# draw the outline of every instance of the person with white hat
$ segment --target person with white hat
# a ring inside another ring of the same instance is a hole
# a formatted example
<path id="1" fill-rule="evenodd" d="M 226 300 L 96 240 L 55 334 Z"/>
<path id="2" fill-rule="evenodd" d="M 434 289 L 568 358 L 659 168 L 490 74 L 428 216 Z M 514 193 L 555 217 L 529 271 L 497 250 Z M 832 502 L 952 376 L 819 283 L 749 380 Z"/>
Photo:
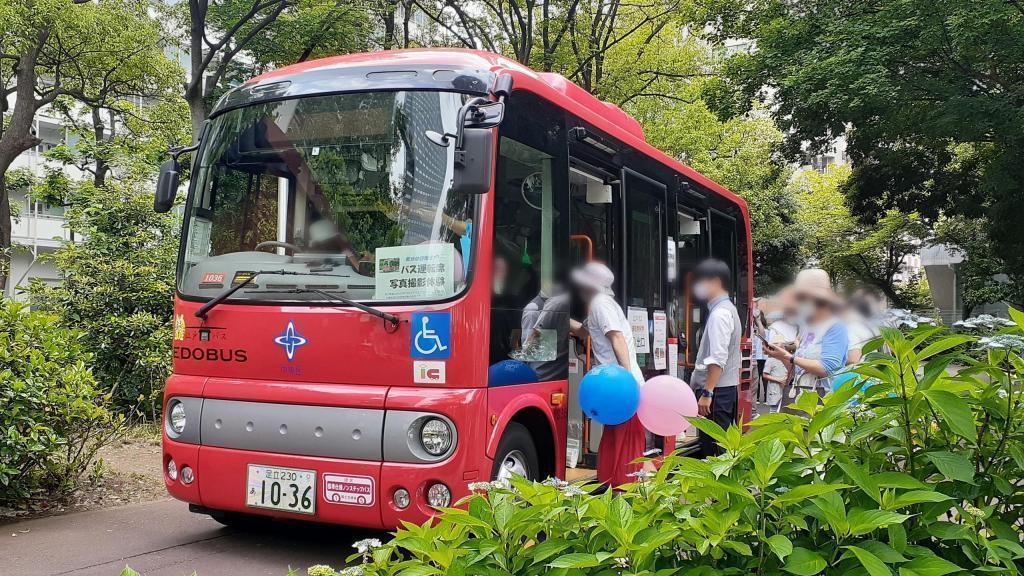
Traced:
<path id="1" fill-rule="evenodd" d="M 782 401 L 785 406 L 798 396 L 801 390 L 813 390 L 824 396 L 831 388 L 831 378 L 845 366 L 849 340 L 846 326 L 837 313 L 841 306 L 841 300 L 833 290 L 828 273 L 820 269 L 808 269 L 800 271 L 792 286 L 791 292 L 800 325 L 801 340 L 795 353 L 791 353 L 780 347 L 766 345 L 765 350 L 772 357 L 780 360 L 793 371 L 794 377 L 789 396 Z"/>
<path id="2" fill-rule="evenodd" d="M 589 262 L 580 268 L 573 270 L 571 278 L 588 310 L 585 322 L 570 320 L 570 331 L 578 338 L 590 337 L 592 352 L 597 365 L 618 364 L 631 372 L 639 385 L 644 384 L 643 375 L 636 360 L 636 350 L 633 332 L 622 309 L 613 297 L 614 275 L 607 266 L 598 262 Z M 632 463 L 643 455 L 646 442 L 644 428 L 635 415 L 630 420 L 616 426 L 604 425 L 598 453 L 597 480 L 614 488 L 632 481 L 630 474 L 640 471 L 643 465 Z"/>

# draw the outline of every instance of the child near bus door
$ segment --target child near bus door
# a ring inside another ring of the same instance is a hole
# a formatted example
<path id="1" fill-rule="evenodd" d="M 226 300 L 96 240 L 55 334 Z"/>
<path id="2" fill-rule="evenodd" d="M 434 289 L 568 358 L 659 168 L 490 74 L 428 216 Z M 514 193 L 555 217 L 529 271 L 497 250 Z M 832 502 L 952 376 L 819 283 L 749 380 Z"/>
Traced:
<path id="1" fill-rule="evenodd" d="M 598 262 L 591 262 L 573 271 L 572 280 L 589 309 L 584 324 L 570 319 L 572 333 L 579 338 L 590 337 L 593 356 L 596 365 L 617 363 L 631 372 L 639 385 L 643 385 L 643 376 L 636 359 L 636 353 L 633 333 L 622 309 L 613 297 L 614 275 L 608 267 Z M 598 453 L 597 480 L 613 488 L 634 481 L 629 475 L 640 470 L 644 464 L 633 462 L 644 455 L 646 441 L 644 428 L 635 415 L 623 424 L 604 426 Z"/>

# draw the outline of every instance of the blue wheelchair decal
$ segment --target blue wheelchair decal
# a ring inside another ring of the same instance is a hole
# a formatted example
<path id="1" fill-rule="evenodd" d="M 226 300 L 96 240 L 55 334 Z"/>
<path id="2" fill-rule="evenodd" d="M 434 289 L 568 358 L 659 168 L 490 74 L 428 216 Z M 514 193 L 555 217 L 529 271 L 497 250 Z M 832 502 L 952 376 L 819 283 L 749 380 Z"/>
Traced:
<path id="1" fill-rule="evenodd" d="M 436 359 L 448 359 L 451 354 L 450 329 L 451 314 L 447 312 L 418 312 L 412 314 L 411 323 L 412 332 L 410 346 L 410 353 L 413 358 Z"/>

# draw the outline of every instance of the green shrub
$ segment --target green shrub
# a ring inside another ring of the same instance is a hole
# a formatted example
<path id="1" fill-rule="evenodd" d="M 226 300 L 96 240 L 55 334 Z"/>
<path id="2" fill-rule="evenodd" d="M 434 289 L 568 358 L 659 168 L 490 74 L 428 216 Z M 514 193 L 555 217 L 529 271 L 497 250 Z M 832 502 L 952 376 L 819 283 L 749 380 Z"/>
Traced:
<path id="1" fill-rule="evenodd" d="M 349 559 L 365 575 L 489 574 L 672 574 L 695 575 L 784 574 L 797 575 L 943 576 L 960 573 L 1016 574 L 1023 555 L 1020 528 L 1024 492 L 1020 487 L 1024 462 L 1024 433 L 1021 429 L 1024 315 L 1014 312 L 1016 324 L 997 336 L 980 339 L 925 325 L 906 333 L 887 329 L 855 371 L 871 380 L 849 384 L 820 401 L 815 394 L 803 394 L 794 406 L 800 415 L 772 414 L 756 419 L 746 435 L 735 427 L 725 431 L 703 418 L 693 423 L 719 440 L 727 453 L 707 461 L 671 456 L 653 477 L 643 477 L 620 494 L 591 495 L 591 488 L 552 480 L 542 484 L 517 481 L 510 486 L 488 484 L 475 486 L 477 492 L 430 524 L 405 526 L 390 543 L 360 551 Z M 988 348 L 984 362 L 968 357 L 967 350 Z"/>
<path id="2" fill-rule="evenodd" d="M 130 414 L 141 406 L 143 415 L 157 422 L 164 382 L 170 373 L 174 276 L 177 247 L 177 214 L 156 214 L 152 208 L 152 194 L 144 191 L 149 187 L 148 181 L 112 181 L 100 188 L 90 182 L 76 182 L 58 195 L 69 207 L 66 214 L 67 225 L 81 235 L 75 242 L 66 242 L 46 259 L 60 271 L 62 282 L 53 286 L 35 278 L 29 289 L 33 307 L 57 314 L 63 326 L 80 329 L 84 332 L 84 342 L 93 355 L 90 365 L 102 389 L 111 394 L 113 405 L 122 412 Z"/>
<path id="3" fill-rule="evenodd" d="M 55 316 L 39 312 L 29 312 L 22 304 L 0 298 L 0 503 L 18 505 L 44 494 L 50 499 L 59 498 L 73 490 L 87 469 L 96 451 L 117 433 L 122 422 L 106 409 L 107 400 L 99 394 L 92 374 L 87 366 L 90 356 L 82 345 L 82 333 L 60 327 Z"/>

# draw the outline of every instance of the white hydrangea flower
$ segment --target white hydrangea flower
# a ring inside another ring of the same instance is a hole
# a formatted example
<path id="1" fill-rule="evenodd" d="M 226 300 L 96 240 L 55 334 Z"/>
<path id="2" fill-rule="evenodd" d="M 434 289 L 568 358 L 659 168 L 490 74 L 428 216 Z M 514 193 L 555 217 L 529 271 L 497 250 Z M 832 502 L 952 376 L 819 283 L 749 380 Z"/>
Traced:
<path id="1" fill-rule="evenodd" d="M 373 550 L 382 546 L 381 540 L 374 538 L 369 538 L 357 541 L 351 545 L 361 554 L 366 554 Z"/>
<path id="2" fill-rule="evenodd" d="M 490 490 L 491 486 L 491 482 L 481 482 L 472 482 L 467 485 L 468 489 L 473 492 L 486 492 Z"/>
<path id="3" fill-rule="evenodd" d="M 987 314 L 983 314 L 964 320 L 958 321 L 953 324 L 954 327 L 969 329 L 984 329 L 991 330 L 1002 327 L 1014 326 L 1016 324 L 1013 321 L 1005 318 L 997 317 Z"/>
<path id="4" fill-rule="evenodd" d="M 1003 350 L 1024 350 L 1024 337 L 1012 334 L 999 334 L 994 336 L 984 337 L 978 340 L 976 349 Z"/>
<path id="5" fill-rule="evenodd" d="M 565 495 L 569 497 L 581 496 L 588 493 L 575 485 L 568 484 L 560 488 L 561 492 Z"/>
<path id="6" fill-rule="evenodd" d="M 641 470 L 628 474 L 628 476 L 636 479 L 640 482 L 644 482 L 653 477 L 655 473 L 648 470 L 641 469 Z"/>
<path id="7" fill-rule="evenodd" d="M 622 569 L 626 569 L 630 567 L 630 562 L 629 558 L 623 557 L 615 557 L 614 562 L 616 567 Z"/>
<path id="8" fill-rule="evenodd" d="M 363 568 L 359 566 L 351 566 L 343 569 L 339 572 L 339 576 L 363 576 L 364 572 Z"/>
<path id="9" fill-rule="evenodd" d="M 938 322 L 935 319 L 919 315 L 905 309 L 891 308 L 882 313 L 878 319 L 880 324 L 895 328 L 908 328 L 913 329 L 923 324 L 930 325 L 934 325 Z"/>
<path id="10" fill-rule="evenodd" d="M 547 486 L 551 486 L 560 489 L 562 489 L 571 484 L 564 480 L 554 477 L 550 477 L 541 483 Z"/>

